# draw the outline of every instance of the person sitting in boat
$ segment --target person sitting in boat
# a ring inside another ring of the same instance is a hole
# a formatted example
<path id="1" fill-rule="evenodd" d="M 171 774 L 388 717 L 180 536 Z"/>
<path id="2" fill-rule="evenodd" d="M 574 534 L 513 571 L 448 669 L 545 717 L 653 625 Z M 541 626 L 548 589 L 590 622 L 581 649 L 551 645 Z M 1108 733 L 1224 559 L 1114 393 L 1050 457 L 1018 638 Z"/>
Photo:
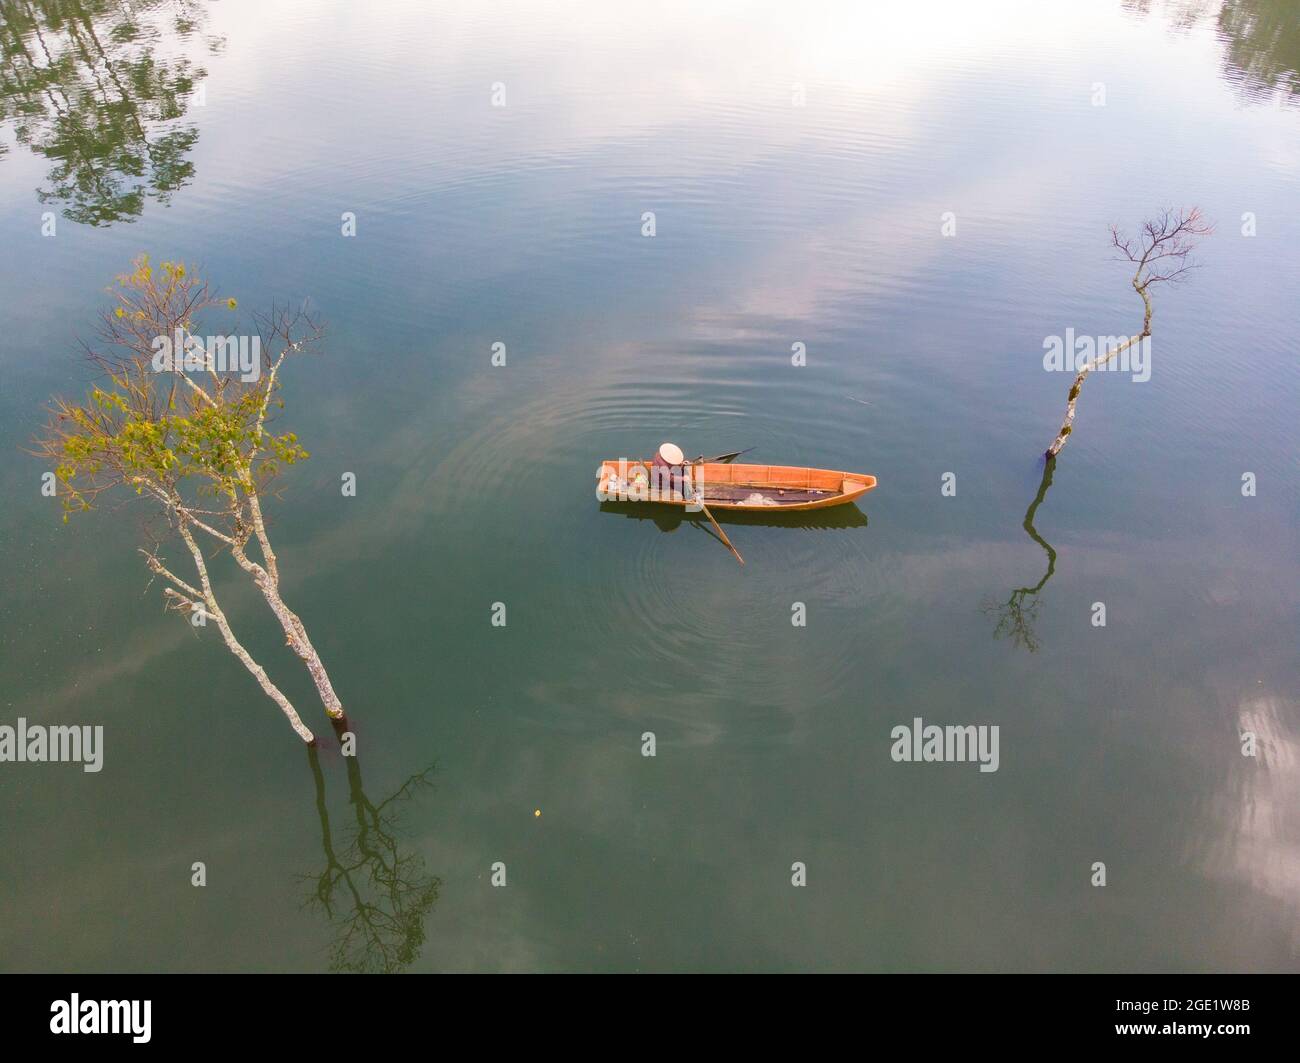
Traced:
<path id="1" fill-rule="evenodd" d="M 685 495 L 685 461 L 683 451 L 673 443 L 665 442 L 660 446 L 652 462 L 651 489 L 669 497 L 673 491 Z"/>

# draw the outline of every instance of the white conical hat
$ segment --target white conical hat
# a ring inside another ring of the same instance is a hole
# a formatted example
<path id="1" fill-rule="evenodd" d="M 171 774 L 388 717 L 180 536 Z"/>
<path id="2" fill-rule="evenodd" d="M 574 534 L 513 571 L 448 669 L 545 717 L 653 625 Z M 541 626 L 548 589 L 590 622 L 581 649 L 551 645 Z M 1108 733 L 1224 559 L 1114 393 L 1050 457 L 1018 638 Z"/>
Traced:
<path id="1" fill-rule="evenodd" d="M 669 442 L 664 442 L 660 447 L 658 452 L 660 457 L 670 465 L 681 465 L 684 461 L 684 452 L 676 445 Z"/>

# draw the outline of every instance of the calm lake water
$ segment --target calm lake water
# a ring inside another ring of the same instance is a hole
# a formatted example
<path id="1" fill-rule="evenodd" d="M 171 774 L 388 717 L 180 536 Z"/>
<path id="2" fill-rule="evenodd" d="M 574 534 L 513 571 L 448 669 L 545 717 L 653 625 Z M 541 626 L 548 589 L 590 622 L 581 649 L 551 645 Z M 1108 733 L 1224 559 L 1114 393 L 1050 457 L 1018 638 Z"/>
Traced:
<path id="1" fill-rule="evenodd" d="M 203 2 L 115 4 L 3 2 L 0 155 L 1 720 L 104 725 L 105 766 L 0 764 L 0 967 L 11 970 L 1300 970 L 1300 746 L 1296 294 L 1300 287 L 1300 17 L 1290 0 L 742 4 Z M 324 352 L 290 367 L 285 418 L 314 456 L 284 477 L 271 514 L 286 596 L 310 629 L 356 726 L 359 757 L 345 759 L 271 617 L 222 556 L 213 561 L 234 627 L 327 741 L 311 756 L 216 636 L 165 613 L 135 550 L 145 512 L 133 499 L 63 525 L 27 447 L 50 394 L 80 394 L 92 376 L 78 354 L 112 279 L 140 251 L 196 264 L 244 308 L 310 297 L 329 327 Z M 881 482 L 854 510 L 790 525 L 727 523 L 744 569 L 698 523 L 601 510 L 593 489 L 600 459 L 647 454 L 668 438 L 692 454 L 756 447 L 751 460 L 862 470 Z M 1151 380 L 1099 373 L 1083 390 L 1076 431 L 1046 485 L 1041 455 L 1060 423 L 1070 377 L 1043 371 L 1045 337 L 1135 332 L 1141 309 L 1107 229 L 1195 203 L 1219 224 L 1188 284 L 1157 292 Z M 893 762 L 891 729 L 913 721 L 999 726 L 1000 768 Z"/>

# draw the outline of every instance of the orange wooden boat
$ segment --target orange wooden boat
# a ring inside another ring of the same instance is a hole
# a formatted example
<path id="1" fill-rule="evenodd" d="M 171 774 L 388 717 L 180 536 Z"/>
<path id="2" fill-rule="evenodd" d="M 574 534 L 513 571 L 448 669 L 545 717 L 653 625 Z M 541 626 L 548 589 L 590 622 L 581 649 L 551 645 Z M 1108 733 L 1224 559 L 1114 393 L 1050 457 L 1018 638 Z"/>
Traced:
<path id="1" fill-rule="evenodd" d="M 875 476 L 847 471 L 789 466 L 700 462 L 686 465 L 692 477 L 691 488 L 702 485 L 704 501 L 711 510 L 763 512 L 788 512 L 820 509 L 850 503 L 877 485 Z M 651 461 L 625 459 L 604 461 L 599 471 L 597 493 L 600 501 L 628 501 L 651 502 L 685 507 L 692 501 L 679 490 L 657 490 Z"/>

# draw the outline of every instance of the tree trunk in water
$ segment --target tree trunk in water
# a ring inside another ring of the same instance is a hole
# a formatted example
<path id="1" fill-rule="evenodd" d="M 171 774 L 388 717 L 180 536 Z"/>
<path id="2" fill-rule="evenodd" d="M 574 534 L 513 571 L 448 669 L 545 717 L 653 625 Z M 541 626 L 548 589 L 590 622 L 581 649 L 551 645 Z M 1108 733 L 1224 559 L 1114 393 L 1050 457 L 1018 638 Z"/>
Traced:
<path id="1" fill-rule="evenodd" d="M 315 685 L 326 712 L 332 719 L 339 720 L 345 716 L 341 702 L 333 688 L 327 672 L 300 619 L 285 603 L 278 592 L 278 585 L 265 568 L 248 558 L 243 545 L 237 543 L 231 551 L 239 565 L 250 574 L 285 632 L 287 645 L 302 659 Z"/>
<path id="2" fill-rule="evenodd" d="M 1085 365 L 1076 376 L 1069 393 L 1065 418 L 1058 434 L 1045 453 L 1048 459 L 1055 458 L 1065 445 L 1072 431 L 1078 397 L 1083 383 L 1090 372 L 1104 364 L 1147 336 L 1150 332 L 1144 331 L 1143 333 L 1132 337 L 1108 351 L 1105 357 Z M 1148 325 L 1150 319 L 1148 311 L 1147 320 Z"/>
<path id="3" fill-rule="evenodd" d="M 179 521 L 180 533 L 191 553 L 198 571 L 203 592 L 205 609 L 215 620 L 228 648 L 257 680 L 262 689 L 280 708 L 299 737 L 308 744 L 314 743 L 314 735 L 305 725 L 288 699 L 270 679 L 266 672 L 237 640 L 223 612 L 218 605 L 212 589 L 202 552 L 182 517 Z"/>

